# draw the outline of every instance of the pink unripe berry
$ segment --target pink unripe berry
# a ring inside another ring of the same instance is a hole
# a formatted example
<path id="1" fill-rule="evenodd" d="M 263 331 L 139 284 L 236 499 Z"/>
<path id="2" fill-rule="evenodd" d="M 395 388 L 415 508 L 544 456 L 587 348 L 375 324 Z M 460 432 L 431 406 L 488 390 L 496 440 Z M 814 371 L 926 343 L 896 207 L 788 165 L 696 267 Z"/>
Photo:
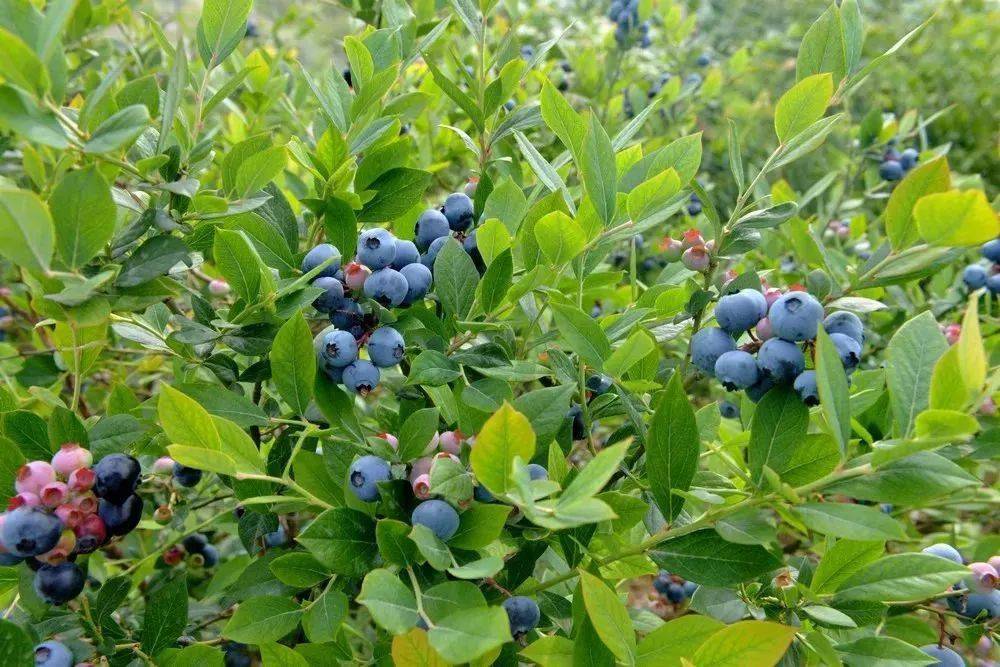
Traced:
<path id="1" fill-rule="evenodd" d="M 430 479 L 429 475 L 425 473 L 420 475 L 413 481 L 412 486 L 414 494 L 417 498 L 422 500 L 430 497 Z"/>
<path id="2" fill-rule="evenodd" d="M 774 334 L 772 328 L 769 318 L 765 317 L 760 320 L 756 326 L 757 337 L 761 340 L 766 340 L 772 338 Z"/>
<path id="3" fill-rule="evenodd" d="M 957 324 L 951 324 L 944 327 L 944 334 L 948 344 L 953 345 L 958 342 L 961 332 L 961 325 Z"/>
<path id="4" fill-rule="evenodd" d="M 767 288 L 764 293 L 765 298 L 768 308 L 782 295 L 782 290 L 775 288 Z"/>
<path id="5" fill-rule="evenodd" d="M 62 482 L 54 482 L 43 487 L 40 495 L 41 503 L 50 508 L 57 507 L 65 502 L 69 495 L 69 490 L 66 484 Z"/>
<path id="6" fill-rule="evenodd" d="M 61 446 L 59 451 L 53 456 L 51 464 L 57 474 L 64 478 L 68 478 L 72 472 L 78 469 L 89 467 L 93 463 L 93 458 L 91 452 L 83 448 L 77 443 L 66 443 Z"/>
<path id="7" fill-rule="evenodd" d="M 984 400 L 979 409 L 980 413 L 986 416 L 995 416 L 997 413 L 997 406 L 992 396 L 987 396 Z"/>
<path id="8" fill-rule="evenodd" d="M 79 526 L 85 515 L 78 508 L 69 504 L 64 504 L 59 506 L 55 510 L 55 514 L 67 528 L 74 530 Z"/>
<path id="9" fill-rule="evenodd" d="M 18 471 L 15 483 L 15 488 L 18 493 L 23 492 L 39 494 L 44 486 L 56 480 L 56 476 L 55 471 L 49 463 L 42 461 L 33 461 L 21 466 Z"/>
<path id="10" fill-rule="evenodd" d="M 715 246 L 715 240 L 713 239 L 709 239 L 704 245 L 706 251 L 710 253 L 714 250 Z"/>
<path id="11" fill-rule="evenodd" d="M 153 472 L 159 474 L 171 474 L 175 463 L 171 457 L 166 456 L 156 459 L 153 465 Z"/>
<path id="12" fill-rule="evenodd" d="M 96 476 L 91 468 L 80 468 L 75 470 L 69 475 L 68 482 L 69 489 L 73 492 L 80 493 L 88 491 L 93 487 Z"/>
<path id="13" fill-rule="evenodd" d="M 968 565 L 972 573 L 975 587 L 982 591 L 987 592 L 993 589 L 998 584 L 998 572 L 991 564 L 983 562 L 975 562 Z"/>
<path id="14" fill-rule="evenodd" d="M 700 232 L 696 229 L 689 229 L 683 233 L 683 237 L 681 245 L 684 250 L 686 250 L 696 246 L 703 246 L 705 242 Z"/>
<path id="15" fill-rule="evenodd" d="M 91 514 L 83 518 L 83 519 L 74 531 L 78 541 L 77 550 L 82 553 L 89 553 L 107 541 L 107 530 L 104 522 L 98 514 Z"/>
<path id="16" fill-rule="evenodd" d="M 41 505 L 41 499 L 36 493 L 22 492 L 11 497 L 8 503 L 7 510 L 13 510 L 23 506 L 35 507 Z"/>
<path id="17" fill-rule="evenodd" d="M 369 268 L 357 262 L 351 262 L 344 267 L 344 280 L 345 284 L 350 290 L 357 291 L 361 290 L 371 272 Z"/>
<path id="18" fill-rule="evenodd" d="M 455 431 L 447 431 L 440 434 L 439 441 L 439 446 L 442 451 L 449 454 L 458 455 L 461 450 L 461 434 Z"/>
<path id="19" fill-rule="evenodd" d="M 680 260 L 684 249 L 681 241 L 666 237 L 661 245 L 665 259 L 669 262 L 675 262 Z"/>
<path id="20" fill-rule="evenodd" d="M 449 453 L 445 452 L 441 452 L 436 454 L 434 458 L 437 459 L 442 459 L 449 458 L 456 463 L 460 463 L 460 459 L 456 455 Z"/>
<path id="21" fill-rule="evenodd" d="M 219 279 L 212 279 L 208 285 L 208 289 L 211 294 L 217 296 L 224 296 L 229 294 L 230 290 L 230 286 L 226 281 Z"/>
<path id="22" fill-rule="evenodd" d="M 844 226 L 840 226 L 836 231 L 837 236 L 841 238 L 841 239 L 845 239 L 849 237 L 850 233 L 850 229 Z"/>
<path id="23" fill-rule="evenodd" d="M 380 433 L 377 437 L 387 441 L 390 446 L 393 450 L 398 450 L 399 441 L 397 437 L 391 434 L 387 433 Z"/>
<path id="24" fill-rule="evenodd" d="M 703 272 L 708 269 L 710 262 L 710 258 L 703 245 L 691 247 L 684 251 L 682 258 L 682 262 L 684 266 L 693 271 Z"/>
<path id="25" fill-rule="evenodd" d="M 172 566 L 179 564 L 183 560 L 185 553 L 181 547 L 175 545 L 166 550 L 163 555 L 163 559 L 165 564 Z"/>
<path id="26" fill-rule="evenodd" d="M 96 512 L 98 508 L 98 501 L 94 493 L 88 491 L 88 492 L 76 495 L 70 501 L 70 503 L 78 508 L 86 515 L 92 514 Z"/>
<path id="27" fill-rule="evenodd" d="M 429 474 L 433 462 L 433 458 L 425 457 L 417 460 L 412 464 L 409 476 L 409 480 L 412 484 L 420 475 Z"/>

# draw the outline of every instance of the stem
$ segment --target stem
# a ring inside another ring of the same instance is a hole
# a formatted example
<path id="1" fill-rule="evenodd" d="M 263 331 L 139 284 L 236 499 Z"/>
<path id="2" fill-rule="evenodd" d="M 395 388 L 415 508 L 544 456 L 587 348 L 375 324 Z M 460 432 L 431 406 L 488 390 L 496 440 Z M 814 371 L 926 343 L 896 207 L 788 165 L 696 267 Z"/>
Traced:
<path id="1" fill-rule="evenodd" d="M 422 599 L 422 592 L 411 565 L 406 567 L 407 572 L 414 591 L 418 614 L 425 622 L 429 628 L 433 628 L 434 624 L 427 615 L 423 608 Z"/>
<path id="2" fill-rule="evenodd" d="M 191 529 L 183 532 L 175 538 L 166 542 L 165 544 L 136 562 L 121 573 L 123 575 L 127 575 L 136 571 L 148 561 L 158 557 L 169 548 L 172 544 L 198 532 L 210 525 L 220 518 L 228 515 L 232 512 L 227 508 Z"/>

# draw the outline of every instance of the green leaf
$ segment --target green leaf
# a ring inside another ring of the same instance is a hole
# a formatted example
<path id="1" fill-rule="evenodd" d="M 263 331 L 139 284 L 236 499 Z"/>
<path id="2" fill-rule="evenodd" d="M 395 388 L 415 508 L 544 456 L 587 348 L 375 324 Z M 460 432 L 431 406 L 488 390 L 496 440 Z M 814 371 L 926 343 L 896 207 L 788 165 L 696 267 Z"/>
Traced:
<path id="1" fill-rule="evenodd" d="M 674 372 L 665 390 L 660 396 L 649 429 L 646 446 L 647 466 L 650 488 L 658 506 L 666 519 L 671 521 L 678 516 L 684 503 L 684 497 L 674 492 L 683 492 L 689 489 L 698 465 L 700 438 L 695 414 L 684 390 L 680 372 Z M 697 578 L 693 578 L 700 583 L 706 583 Z"/>
<path id="2" fill-rule="evenodd" d="M 317 559 L 308 553 L 300 552 L 295 552 L 280 556 L 270 562 L 270 569 L 281 582 L 300 589 L 312 587 L 329 578 L 330 573 Z"/>
<path id="3" fill-rule="evenodd" d="M 264 595 L 250 598 L 240 603 L 232 617 L 221 632 L 223 636 L 234 641 L 258 644 L 277 641 L 295 629 L 303 615 L 303 611 L 295 601 L 285 597 Z"/>
<path id="4" fill-rule="evenodd" d="M 807 503 L 796 506 L 796 510 L 808 528 L 826 535 L 862 541 L 891 540 L 905 539 L 906 535 L 900 523 L 873 507 L 844 503 L 826 502 L 828 503 Z"/>
<path id="5" fill-rule="evenodd" d="M 214 238 L 213 254 L 217 268 L 236 293 L 251 303 L 258 303 L 262 296 L 262 288 L 266 283 L 263 278 L 264 266 L 259 256 L 243 232 L 217 228 Z"/>
<path id="6" fill-rule="evenodd" d="M 550 305 L 558 332 L 574 351 L 588 364 L 596 368 L 600 369 L 611 351 L 607 336 L 596 321 L 577 307 L 572 305 L 552 302 Z"/>
<path id="7" fill-rule="evenodd" d="M 374 523 L 366 514 L 347 508 L 335 508 L 322 512 L 296 539 L 333 573 L 356 577 L 363 575 L 374 565 L 377 554 Z"/>
<path id="8" fill-rule="evenodd" d="M 783 143 L 811 125 L 822 117 L 826 110 L 834 90 L 833 79 L 829 73 L 821 73 L 802 78 L 780 98 L 776 106 L 774 124 L 777 137 Z"/>
<path id="9" fill-rule="evenodd" d="M 14 264 L 30 270 L 45 271 L 49 269 L 55 243 L 53 223 L 46 205 L 33 193 L 26 190 L 0 188 L 0 254 L 11 260 Z"/>
<path id="10" fill-rule="evenodd" d="M 417 624 L 418 616 L 416 600 L 411 590 L 400 581 L 398 577 L 385 569 L 374 569 L 365 576 L 357 602 L 367 607 L 376 623 L 391 633 L 397 635 L 406 632 Z"/>
<path id="11" fill-rule="evenodd" d="M 394 665 L 412 665 L 422 667 L 447 667 L 448 665 L 429 644 L 427 632 L 419 628 L 413 628 L 408 632 L 394 637 L 392 643 L 392 660 Z"/>
<path id="12" fill-rule="evenodd" d="M 160 424 L 171 442 L 191 447 L 218 450 L 222 448 L 221 439 L 210 414 L 196 401 L 170 386 L 163 383 L 157 401 L 157 409 Z"/>
<path id="13" fill-rule="evenodd" d="M 574 641 L 566 637 L 555 635 L 543 635 L 519 652 L 521 656 L 535 663 L 549 667 L 573 667 Z"/>
<path id="14" fill-rule="evenodd" d="M 843 118 L 844 114 L 840 113 L 832 116 L 827 116 L 822 118 L 792 137 L 779 148 L 778 156 L 771 162 L 767 172 L 776 170 L 794 161 L 816 149 L 821 145 L 837 123 Z"/>
<path id="15" fill-rule="evenodd" d="M 452 576 L 461 579 L 477 580 L 492 577 L 498 574 L 504 567 L 504 560 L 497 556 L 489 556 L 467 563 L 461 566 L 447 568 L 447 572 Z"/>
<path id="16" fill-rule="evenodd" d="M 932 246 L 963 246 L 978 245 L 996 238 L 1000 233 L 1000 221 L 987 200 L 984 192 L 980 190 L 951 191 L 923 195 L 913 207 L 912 214 L 922 238 Z"/>
<path id="17" fill-rule="evenodd" d="M 510 250 L 505 250 L 496 257 L 489 261 L 489 265 L 478 287 L 480 304 L 484 313 L 491 313 L 502 305 L 511 286 L 513 274 L 513 260 Z M 477 244 L 482 248 L 479 238 L 481 232 L 477 229 Z M 496 223 L 502 229 L 502 224 Z"/>
<path id="18" fill-rule="evenodd" d="M 420 201 L 431 182 L 433 176 L 427 171 L 403 167 L 389 169 L 368 186 L 366 190 L 374 190 L 376 194 L 364 207 L 357 216 L 358 221 L 364 223 L 379 223 L 391 221 L 410 211 Z"/>
<path id="19" fill-rule="evenodd" d="M 306 657 L 297 652 L 290 647 L 272 642 L 273 643 L 260 643 L 259 648 L 261 655 L 262 663 L 264 667 L 309 667 L 310 664 Z M 307 643 L 302 646 L 309 646 Z"/>
<path id="20" fill-rule="evenodd" d="M 399 433 L 399 446 L 398 450 L 400 458 L 403 462 L 412 460 L 421 456 L 428 446 L 436 433 L 439 419 L 438 409 L 433 408 L 427 408 L 413 412 L 407 417 Z"/>
<path id="21" fill-rule="evenodd" d="M 636 645 L 635 634 L 628 612 L 614 591 L 609 588 L 602 580 L 585 571 L 580 571 L 580 581 L 584 604 L 593 627 L 602 641 L 618 660 L 627 664 L 634 664 Z"/>
<path id="22" fill-rule="evenodd" d="M 863 567 L 881 557 L 884 551 L 884 543 L 880 541 L 869 542 L 846 540 L 839 540 L 824 554 L 813 576 L 811 587 L 816 593 L 832 593 L 849 577 Z"/>
<path id="23" fill-rule="evenodd" d="M 917 506 L 930 500 L 954 493 L 964 488 L 979 485 L 980 481 L 957 464 L 934 452 L 920 452 L 882 466 L 865 476 L 831 485 L 827 490 L 832 493 L 840 493 L 856 498 L 878 502 L 889 502 Z"/>
<path id="24" fill-rule="evenodd" d="M 854 620 L 846 614 L 834 608 L 822 605 L 809 605 L 802 608 L 803 613 L 814 620 L 822 624 L 840 627 L 853 628 L 858 626 Z"/>
<path id="25" fill-rule="evenodd" d="M 433 77 L 434 83 L 467 114 L 479 131 L 484 129 L 482 113 L 474 100 L 440 70 L 436 65 L 433 58 L 426 57 L 425 62 Z"/>
<path id="26" fill-rule="evenodd" d="M 606 228 L 613 221 L 616 210 L 617 199 L 616 195 L 617 171 L 614 151 L 609 137 L 597 118 L 597 114 L 591 114 L 589 128 L 583 143 L 579 165 L 584 188 Z"/>
<path id="27" fill-rule="evenodd" d="M 586 244 L 586 240 L 584 232 L 575 220 L 561 211 L 553 211 L 537 221 L 534 226 L 534 233 L 539 247 L 551 265 L 560 267 L 573 259 L 582 251 Z"/>
<path id="28" fill-rule="evenodd" d="M 452 557 L 446 544 L 440 539 L 426 526 L 418 524 L 413 526 L 409 534 L 410 540 L 416 545 L 417 549 L 430 566 L 439 571 L 445 571 L 452 562 Z"/>
<path id="29" fill-rule="evenodd" d="M 312 642 L 331 642 L 336 640 L 340 626 L 347 617 L 349 609 L 349 601 L 344 593 L 334 590 L 327 590 L 308 607 L 302 618 L 302 626 L 307 638 Z"/>
<path id="30" fill-rule="evenodd" d="M 149 112 L 146 106 L 141 104 L 137 104 L 122 109 L 101 123 L 93 133 L 84 146 L 84 151 L 88 153 L 110 153 L 130 146 L 147 127 L 150 121 Z"/>
<path id="31" fill-rule="evenodd" d="M 253 0 L 205 0 L 197 31 L 199 52 L 207 69 L 211 69 L 222 63 L 235 48 L 246 33 L 246 24 L 253 4 Z"/>
<path id="32" fill-rule="evenodd" d="M 932 374 L 938 360 L 949 347 L 932 313 L 926 310 L 904 323 L 893 335 L 886 348 L 886 377 L 893 417 L 895 435 L 905 438 L 912 433 L 917 415 L 924 411 L 929 404 L 929 396 Z"/>
<path id="33" fill-rule="evenodd" d="M 830 432 L 838 443 L 842 452 L 846 451 L 851 432 L 851 416 L 846 373 L 836 348 L 826 331 L 821 326 L 818 332 L 815 360 L 816 366 L 816 378 L 820 401 L 821 409 L 826 418 Z"/>
<path id="34" fill-rule="evenodd" d="M 796 633 L 795 628 L 768 621 L 749 620 L 739 622 L 724 628 L 710 637 L 695 651 L 692 662 L 700 667 L 744 667 L 748 665 L 776 665 L 790 645 Z"/>
<path id="35" fill-rule="evenodd" d="M 430 386 L 439 386 L 444 385 L 461 376 L 460 365 L 437 350 L 424 350 L 412 361 L 410 371 L 407 380 L 407 384 L 418 384 Z"/>
<path id="36" fill-rule="evenodd" d="M 688 614 L 669 621 L 648 634 L 639 642 L 636 652 L 636 667 L 683 667 L 682 658 L 688 659 L 713 635 L 726 626 L 722 623 L 707 616 Z"/>
<path id="37" fill-rule="evenodd" d="M 571 398 L 577 390 L 575 385 L 566 384 L 538 389 L 524 393 L 514 399 L 513 404 L 514 408 L 527 417 L 536 436 L 538 441 L 543 443 L 551 441 L 556 435 L 564 423 Z"/>
<path id="38" fill-rule="evenodd" d="M 561 506 L 567 506 L 572 503 L 592 497 L 601 491 L 618 468 L 628 449 L 628 443 L 621 443 L 604 449 L 593 458 L 584 467 L 573 479 L 560 495 L 556 510 Z"/>
<path id="39" fill-rule="evenodd" d="M 184 262 L 190 265 L 189 250 L 182 240 L 176 237 L 162 235 L 149 238 L 140 245 L 124 262 L 115 284 L 121 287 L 134 287 L 148 282 L 163 275 L 180 262 Z"/>
<path id="40" fill-rule="evenodd" d="M 109 185 L 94 166 L 67 173 L 53 191 L 49 201 L 54 226 L 56 250 L 69 268 L 75 269 L 83 265 L 98 253 L 113 236 L 116 228 L 117 210 L 112 198 Z"/>
<path id="41" fill-rule="evenodd" d="M 19 36 L 0 26 L 0 74 L 5 80 L 38 98 L 42 97 L 49 90 L 50 82 L 48 70 L 28 44 Z"/>
<path id="42" fill-rule="evenodd" d="M 676 170 L 672 168 L 668 168 L 636 186 L 628 194 L 626 202 L 628 214 L 632 221 L 637 224 L 651 217 L 662 209 L 680 189 L 681 183 Z"/>
<path id="43" fill-rule="evenodd" d="M 921 553 L 901 553 L 887 556 L 868 565 L 848 578 L 837 590 L 837 599 L 892 603 L 917 601 L 942 593 L 969 573 L 968 569 L 947 559 Z"/>
<path id="44" fill-rule="evenodd" d="M 432 622 L 436 623 L 453 614 L 465 610 L 487 606 L 484 595 L 477 586 L 469 582 L 453 581 L 446 581 L 425 590 L 422 599 L 425 612 Z"/>
<path id="45" fill-rule="evenodd" d="M 164 582 L 149 595 L 143 620 L 141 634 L 141 648 L 148 655 L 154 655 L 173 644 L 182 633 L 187 624 L 188 606 L 188 596 L 186 576 L 182 575 Z"/>
<path id="46" fill-rule="evenodd" d="M 240 164 L 236 177 L 235 194 L 240 198 L 244 198 L 263 189 L 269 183 L 281 174 L 287 163 L 287 149 L 283 146 L 272 146 L 250 156 Z"/>
<path id="47" fill-rule="evenodd" d="M 480 430 L 470 456 L 471 467 L 478 481 L 496 496 L 505 495 L 513 486 L 511 475 L 514 458 L 519 457 L 524 461 L 530 461 L 535 453 L 536 440 L 535 435 L 527 418 L 505 401 L 503 406 L 486 421 Z"/>
<path id="48" fill-rule="evenodd" d="M 798 452 L 807 432 L 809 417 L 808 409 L 793 390 L 779 387 L 767 393 L 759 402 L 753 416 L 747 453 L 749 469 L 757 485 L 763 484 L 765 466 L 780 474 L 782 470 L 787 470 L 792 459 Z"/>
<path id="49" fill-rule="evenodd" d="M 656 344 L 653 338 L 646 332 L 640 328 L 636 328 L 623 343 L 612 352 L 604 365 L 604 371 L 618 378 L 623 378 L 628 371 L 656 350 Z"/>
<path id="50" fill-rule="evenodd" d="M 41 107 L 27 94 L 9 85 L 3 84 L 0 88 L 0 125 L 23 136 L 30 141 L 61 150 L 69 147 L 69 141 L 63 128 L 54 114 L 50 111 Z"/>
<path id="51" fill-rule="evenodd" d="M 751 580 L 781 566 L 781 561 L 768 551 L 757 545 L 743 545 L 726 541 L 713 530 L 704 529 L 665 541 L 653 549 L 649 555 L 657 565 L 677 575 L 705 586 L 725 587 Z"/>
<path id="52" fill-rule="evenodd" d="M 460 319 L 467 315 L 475 299 L 476 287 L 479 281 L 479 274 L 470 256 L 456 240 L 449 239 L 440 250 L 433 267 L 435 292 L 446 313 Z"/>
<path id="53" fill-rule="evenodd" d="M 304 415 L 312 397 L 317 369 L 316 359 L 313 348 L 312 333 L 300 310 L 279 329 L 269 356 L 273 380 L 281 396 L 297 415 Z"/>
<path id="54" fill-rule="evenodd" d="M 913 209 L 918 200 L 929 194 L 944 192 L 951 188 L 951 180 L 949 167 L 946 157 L 938 158 L 917 166 L 909 172 L 893 190 L 886 207 L 884 215 L 886 233 L 894 250 L 899 251 L 904 250 L 915 244 L 919 237 L 917 225 L 913 223 Z"/>
<path id="55" fill-rule="evenodd" d="M 580 156 L 585 136 L 587 135 L 587 125 L 583 119 L 569 104 L 551 83 L 547 83 L 542 88 L 540 95 L 541 114 L 546 124 L 559 138 L 573 156 Z"/>
<path id="56" fill-rule="evenodd" d="M 453 505 L 460 506 L 465 504 L 473 498 L 473 484 L 472 477 L 464 465 L 448 457 L 441 458 L 435 458 L 430 471 L 430 487 L 435 495 L 439 496 Z"/>
<path id="57" fill-rule="evenodd" d="M 917 667 L 937 664 L 934 659 L 920 649 L 897 638 L 881 636 L 859 638 L 850 642 L 836 645 L 837 652 L 843 656 L 849 665 L 866 665 L 882 667 Z"/>
<path id="58" fill-rule="evenodd" d="M 438 654 L 448 662 L 458 664 L 470 662 L 511 641 L 508 616 L 501 607 L 482 607 L 463 610 L 450 615 L 439 621 L 435 625 L 428 633 L 429 642 Z"/>
<path id="59" fill-rule="evenodd" d="M 828 72 L 832 74 L 833 81 L 839 84 L 846 74 L 846 57 L 843 40 L 840 13 L 836 4 L 831 4 L 825 12 L 812 24 L 803 37 L 796 62 L 796 74 L 799 81 L 813 75 Z"/>
<path id="60" fill-rule="evenodd" d="M 702 132 L 682 137 L 670 143 L 658 153 L 649 171 L 653 173 L 659 173 L 673 167 L 679 178 L 682 187 L 690 182 L 697 172 L 701 164 L 702 156 Z"/>
<path id="61" fill-rule="evenodd" d="M 18 625 L 4 619 L 0 619 L 0 664 L 15 666 L 26 666 L 34 664 L 34 643 L 25 632 Z"/>

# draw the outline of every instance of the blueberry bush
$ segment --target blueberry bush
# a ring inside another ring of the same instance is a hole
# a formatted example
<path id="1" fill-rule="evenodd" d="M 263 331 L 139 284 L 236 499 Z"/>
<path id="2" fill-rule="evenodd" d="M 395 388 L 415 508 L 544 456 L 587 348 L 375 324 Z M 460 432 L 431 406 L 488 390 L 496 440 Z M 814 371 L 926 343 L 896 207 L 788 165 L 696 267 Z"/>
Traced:
<path id="1" fill-rule="evenodd" d="M 1000 237 L 995 82 L 968 76 L 990 72 L 1000 16 L 987 2 L 677 2 L 669 0 L 546 3 L 451 0 L 267 3 L 248 0 L 0 0 L 0 497 L 0 666 L 494 665 L 680 667 L 986 665 L 1000 658 L 1000 475 L 1000 336 Z"/>

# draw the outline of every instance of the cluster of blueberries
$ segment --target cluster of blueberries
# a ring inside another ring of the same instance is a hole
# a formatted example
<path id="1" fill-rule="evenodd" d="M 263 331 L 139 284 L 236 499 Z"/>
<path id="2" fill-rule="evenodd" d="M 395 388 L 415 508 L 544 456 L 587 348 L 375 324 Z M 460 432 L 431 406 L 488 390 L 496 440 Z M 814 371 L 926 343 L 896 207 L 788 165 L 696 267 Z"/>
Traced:
<path id="1" fill-rule="evenodd" d="M 955 586 L 955 590 L 966 590 L 966 594 L 950 596 L 946 599 L 950 608 L 959 615 L 971 619 L 977 619 L 982 615 L 988 620 L 1000 617 L 1000 555 L 993 556 L 986 562 L 975 562 L 967 564 L 958 550 L 950 544 L 938 543 L 921 550 L 925 553 L 950 560 L 960 565 L 968 565 L 971 576 Z"/>
<path id="2" fill-rule="evenodd" d="M 695 592 L 699 588 L 697 584 L 685 580 L 677 575 L 673 575 L 665 570 L 661 570 L 653 581 L 653 587 L 662 597 L 674 604 L 681 604 L 684 600 L 692 598 Z"/>
<path id="3" fill-rule="evenodd" d="M 919 152 L 913 148 L 907 148 L 900 152 L 891 146 L 883 155 L 882 161 L 879 167 L 879 174 L 882 179 L 888 181 L 897 181 L 902 179 L 917 163 L 919 159 Z"/>
<path id="4" fill-rule="evenodd" d="M 216 547 L 210 543 L 208 537 L 201 533 L 195 533 L 183 539 L 180 545 L 175 545 L 167 549 L 162 556 L 164 564 L 168 566 L 174 566 L 180 563 L 186 556 L 190 565 L 194 567 L 211 568 L 219 563 L 219 553 Z"/>
<path id="5" fill-rule="evenodd" d="M 109 454 L 92 467 L 92 453 L 75 443 L 66 443 L 52 458 L 51 462 L 33 460 L 18 469 L 15 481 L 15 495 L 10 498 L 7 512 L 0 515 L 0 565 L 13 565 L 25 561 L 35 572 L 34 587 L 39 596 L 49 604 L 58 605 L 66 603 L 79 595 L 85 583 L 85 572 L 74 562 L 79 555 L 92 553 L 114 536 L 124 536 L 136 527 L 142 515 L 143 501 L 135 492 L 140 479 L 140 466 L 138 460 L 123 454 Z"/>
<path id="6" fill-rule="evenodd" d="M 728 391 L 745 390 L 749 398 L 755 402 L 774 386 L 791 384 L 805 403 L 811 406 L 819 403 L 815 370 L 806 370 L 806 357 L 801 345 L 811 346 L 821 322 L 834 344 L 846 371 L 851 373 L 860 362 L 864 337 L 863 323 L 855 314 L 845 311 L 834 312 L 824 319 L 824 308 L 819 301 L 805 291 L 790 291 L 783 294 L 779 289 L 769 289 L 764 293 L 757 289 L 745 288 L 738 292 L 722 296 L 716 305 L 714 313 L 718 326 L 703 328 L 692 337 L 691 346 L 692 361 L 703 373 L 717 378 Z M 753 328 L 756 333 L 747 344 L 738 349 L 736 339 Z"/>
<path id="7" fill-rule="evenodd" d="M 970 291 L 986 287 L 993 295 L 1000 294 L 1000 237 L 983 244 L 980 251 L 982 256 L 990 263 L 989 269 L 978 263 L 967 266 L 963 273 L 963 281 Z"/>
<path id="8" fill-rule="evenodd" d="M 639 44 L 641 48 L 648 48 L 651 44 L 649 21 L 639 21 L 639 0 L 613 0 L 607 14 L 608 18 L 616 24 L 614 36 L 616 41 L 620 48 L 626 48 L 631 44 L 635 31 L 640 35 Z"/>

